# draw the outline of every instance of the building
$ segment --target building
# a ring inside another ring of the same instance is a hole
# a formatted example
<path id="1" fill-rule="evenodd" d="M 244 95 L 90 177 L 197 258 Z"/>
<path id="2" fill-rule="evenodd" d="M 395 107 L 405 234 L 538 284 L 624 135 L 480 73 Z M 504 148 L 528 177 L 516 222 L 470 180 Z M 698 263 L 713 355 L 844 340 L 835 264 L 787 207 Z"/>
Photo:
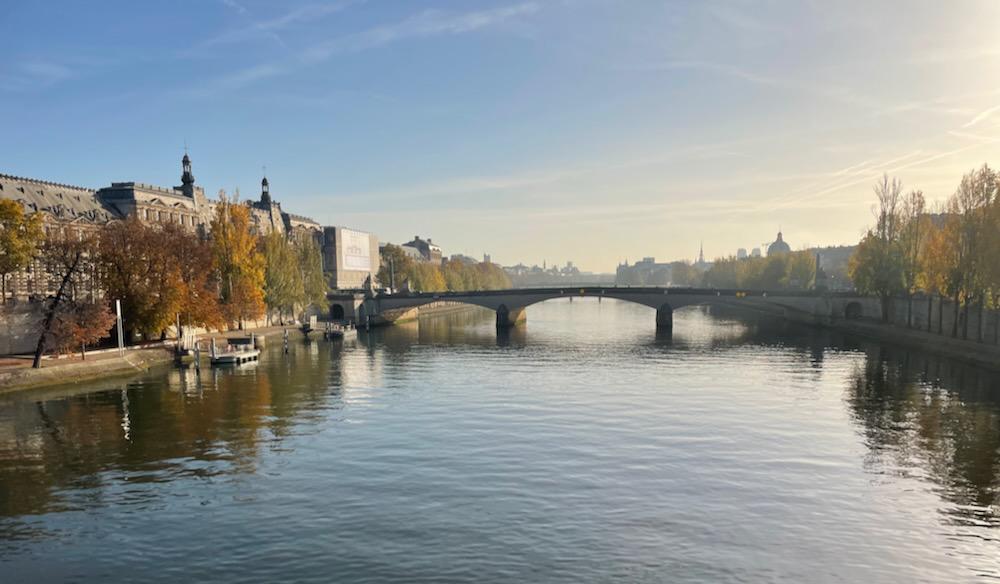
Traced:
<path id="1" fill-rule="evenodd" d="M 761 248 L 757 247 L 754 247 L 751 252 L 750 257 L 754 258 L 758 258 L 762 257 L 762 255 Z"/>
<path id="2" fill-rule="evenodd" d="M 666 286 L 670 284 L 672 279 L 672 266 L 668 263 L 657 263 L 654 257 L 646 257 L 630 266 L 627 260 L 616 268 L 615 283 L 621 285 Z"/>
<path id="3" fill-rule="evenodd" d="M 748 255 L 746 248 L 739 248 L 737 251 L 736 257 L 740 260 L 747 259 Z"/>
<path id="4" fill-rule="evenodd" d="M 69 226 L 96 231 L 111 222 L 134 217 L 147 224 L 176 224 L 204 237 L 210 235 L 211 224 L 218 202 L 207 198 L 202 187 L 196 185 L 190 157 L 186 152 L 182 159 L 181 186 L 164 187 L 138 182 L 113 182 L 108 186 L 96 190 L 46 181 L 0 174 L 0 198 L 19 201 L 28 213 L 42 212 L 47 232 Z M 374 275 L 378 268 L 378 243 L 374 235 L 335 227 L 325 228 L 311 218 L 285 212 L 271 194 L 269 181 L 265 176 L 261 183 L 261 194 L 258 200 L 245 202 L 250 211 L 251 229 L 262 236 L 276 231 L 290 238 L 312 238 L 322 249 L 325 270 L 333 287 L 362 288 L 367 277 Z M 12 275 L 8 281 L 8 291 L 12 291 L 15 298 L 27 298 L 44 296 L 53 292 L 46 270 L 38 261 L 23 271 Z"/>
<path id="5" fill-rule="evenodd" d="M 324 273 L 331 288 L 337 290 L 362 290 L 375 283 L 380 261 L 378 238 L 373 234 L 340 227 L 324 227 L 322 249 Z"/>
<path id="6" fill-rule="evenodd" d="M 775 241 L 768 246 L 767 251 L 768 258 L 779 254 L 790 253 L 791 249 L 788 243 L 783 240 L 782 232 L 779 230 Z"/>
<path id="7" fill-rule="evenodd" d="M 432 242 L 430 238 L 423 240 L 417 234 L 412 241 L 402 244 L 402 247 L 409 247 L 417 250 L 420 254 L 423 261 L 436 264 L 440 264 L 443 256 L 441 248 Z"/>

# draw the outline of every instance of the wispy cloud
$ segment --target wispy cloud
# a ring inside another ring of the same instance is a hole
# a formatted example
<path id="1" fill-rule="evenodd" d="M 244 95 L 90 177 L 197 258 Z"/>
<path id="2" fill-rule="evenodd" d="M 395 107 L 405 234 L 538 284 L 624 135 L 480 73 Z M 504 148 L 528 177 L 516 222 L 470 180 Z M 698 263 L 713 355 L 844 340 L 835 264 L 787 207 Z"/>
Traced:
<path id="1" fill-rule="evenodd" d="M 74 61 L 55 61 L 38 58 L 31 58 L 23 61 L 16 62 L 8 69 L 0 73 L 0 86 L 3 90 L 12 91 L 25 91 L 43 89 L 79 77 L 82 71 L 98 64 L 80 58 Z"/>
<path id="2" fill-rule="evenodd" d="M 371 49 L 410 39 L 446 35 L 454 35 L 467 33 L 493 26 L 517 17 L 534 13 L 541 9 L 534 1 L 519 4 L 487 10 L 453 14 L 435 10 L 429 10 L 395 23 L 378 26 L 367 30 L 337 38 L 317 45 L 308 50 L 304 54 L 305 59 L 311 61 L 323 61 L 334 55 Z"/>
<path id="3" fill-rule="evenodd" d="M 235 0 L 220 0 L 220 3 L 229 8 L 241 14 L 247 13 L 247 9 L 241 4 Z"/>
<path id="4" fill-rule="evenodd" d="M 246 26 L 225 31 L 201 43 L 202 48 L 253 41 L 262 37 L 269 38 L 284 46 L 284 41 L 278 32 L 284 30 L 297 23 L 314 21 L 344 10 L 366 0 L 345 0 L 338 2 L 307 4 L 271 18 L 253 22 Z M 240 14 L 247 14 L 247 9 L 233 2 L 239 9 Z M 228 5 L 233 0 L 223 0 Z"/>
<path id="5" fill-rule="evenodd" d="M 965 128 L 972 127 L 989 118 L 995 113 L 1000 110 L 1000 105 L 996 105 L 980 112 L 974 117 L 961 127 Z"/>
<path id="6" fill-rule="evenodd" d="M 299 68 L 325 61 L 336 55 L 372 49 L 407 40 L 437 36 L 466 34 L 493 26 L 520 16 L 528 15 L 540 11 L 540 6 L 532 1 L 489 10 L 460 13 L 447 13 L 439 11 L 426 11 L 401 21 L 376 27 L 316 44 L 297 55 L 294 59 L 259 64 L 229 75 L 198 90 L 194 95 L 207 96 L 222 90 L 236 89 L 266 78 L 293 71 Z M 305 17 L 304 12 L 295 11 L 267 23 L 259 23 L 255 26 L 285 27 Z M 346 2 L 338 5 L 342 9 L 352 3 Z"/>

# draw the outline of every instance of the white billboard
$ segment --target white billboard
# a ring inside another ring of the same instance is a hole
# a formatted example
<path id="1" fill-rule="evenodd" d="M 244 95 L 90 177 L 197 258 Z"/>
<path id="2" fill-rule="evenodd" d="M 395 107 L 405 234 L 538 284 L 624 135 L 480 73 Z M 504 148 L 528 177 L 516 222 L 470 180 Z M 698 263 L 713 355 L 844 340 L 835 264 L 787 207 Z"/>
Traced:
<path id="1" fill-rule="evenodd" d="M 372 266 L 370 250 L 370 243 L 369 234 L 346 229 L 341 229 L 341 249 L 340 268 L 345 270 L 370 271 Z"/>

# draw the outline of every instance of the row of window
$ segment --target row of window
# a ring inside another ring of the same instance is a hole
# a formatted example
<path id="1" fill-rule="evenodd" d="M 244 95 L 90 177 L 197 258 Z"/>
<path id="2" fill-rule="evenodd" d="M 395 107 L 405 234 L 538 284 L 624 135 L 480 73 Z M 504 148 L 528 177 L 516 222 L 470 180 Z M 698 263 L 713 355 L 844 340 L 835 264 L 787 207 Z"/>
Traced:
<path id="1" fill-rule="evenodd" d="M 182 226 L 189 226 L 193 227 L 197 225 L 196 218 L 193 216 L 166 211 L 150 209 L 142 209 L 140 215 L 144 221 L 148 222 L 171 223 L 178 223 Z"/>

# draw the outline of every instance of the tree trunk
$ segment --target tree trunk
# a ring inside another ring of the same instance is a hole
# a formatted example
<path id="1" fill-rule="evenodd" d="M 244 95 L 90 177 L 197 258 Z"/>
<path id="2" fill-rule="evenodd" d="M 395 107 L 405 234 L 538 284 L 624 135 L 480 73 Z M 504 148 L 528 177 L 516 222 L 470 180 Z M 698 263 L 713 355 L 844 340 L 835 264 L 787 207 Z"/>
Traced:
<path id="1" fill-rule="evenodd" d="M 962 327 L 963 331 L 963 340 L 968 340 L 969 316 L 970 299 L 968 297 L 963 308 L 963 318 L 964 318 Z"/>
<path id="2" fill-rule="evenodd" d="M 941 335 L 943 334 L 943 315 L 944 307 L 943 302 L 943 298 L 939 293 L 938 298 L 938 334 Z"/>
<path id="3" fill-rule="evenodd" d="M 888 295 L 883 295 L 881 299 L 882 311 L 882 321 L 887 324 L 890 320 L 890 313 L 889 315 L 891 299 Z"/>
<path id="4" fill-rule="evenodd" d="M 959 295 L 960 294 L 956 293 L 954 299 L 954 318 L 951 337 L 956 338 L 958 337 L 958 329 L 960 312 Z"/>
<path id="5" fill-rule="evenodd" d="M 911 292 L 907 292 L 907 327 L 912 329 L 913 325 L 912 315 L 912 311 L 913 297 Z"/>
<path id="6" fill-rule="evenodd" d="M 927 321 L 927 332 L 932 332 L 932 323 L 933 301 L 933 296 L 928 294 Z"/>
<path id="7" fill-rule="evenodd" d="M 0 292 L 0 305 L 5 304 L 6 302 L 6 281 L 7 275 L 3 273 L 0 277 L 0 282 L 2 282 L 2 286 L 0 288 L 2 288 L 2 292 Z"/>
<path id="8" fill-rule="evenodd" d="M 984 318 L 984 297 L 980 297 L 979 304 L 979 313 L 977 325 L 977 343 L 983 343 L 984 339 L 984 328 L 983 324 Z"/>

